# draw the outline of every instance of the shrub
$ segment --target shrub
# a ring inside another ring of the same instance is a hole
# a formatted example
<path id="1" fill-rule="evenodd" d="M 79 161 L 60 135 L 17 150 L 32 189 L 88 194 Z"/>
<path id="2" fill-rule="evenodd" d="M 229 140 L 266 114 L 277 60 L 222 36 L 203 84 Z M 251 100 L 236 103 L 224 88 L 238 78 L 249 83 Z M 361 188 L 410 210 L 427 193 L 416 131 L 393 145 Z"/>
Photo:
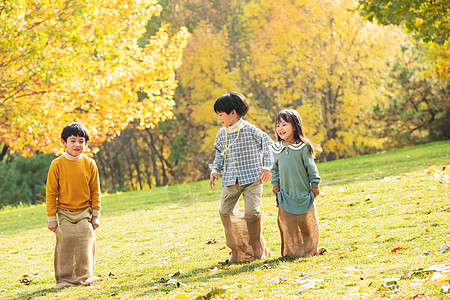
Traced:
<path id="1" fill-rule="evenodd" d="M 45 201 L 46 183 L 48 172 L 51 161 L 55 158 L 54 155 L 48 155 L 38 154 L 28 158 L 21 157 L 17 157 L 9 163 L 0 163 L 0 207 L 9 206 L 17 206 L 22 204 L 26 205 L 37 204 Z"/>

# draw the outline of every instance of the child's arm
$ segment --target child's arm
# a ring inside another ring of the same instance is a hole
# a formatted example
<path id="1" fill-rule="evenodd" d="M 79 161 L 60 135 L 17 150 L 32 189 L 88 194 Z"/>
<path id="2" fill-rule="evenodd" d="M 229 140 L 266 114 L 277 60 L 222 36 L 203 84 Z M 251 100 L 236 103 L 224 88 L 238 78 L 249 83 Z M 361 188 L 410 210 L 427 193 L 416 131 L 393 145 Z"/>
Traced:
<path id="1" fill-rule="evenodd" d="M 54 163 L 52 162 L 51 166 L 50 166 L 47 179 L 46 190 L 46 208 L 48 220 L 48 229 L 55 232 L 58 226 L 56 216 L 56 206 L 58 194 L 58 180 L 59 174 L 58 169 Z"/>
<path id="2" fill-rule="evenodd" d="M 279 184 L 279 176 L 278 163 L 275 159 L 271 170 L 272 178 L 271 182 L 273 186 L 273 192 L 276 196 L 277 195 L 280 189 Z"/>
<path id="3" fill-rule="evenodd" d="M 306 169 L 308 173 L 309 179 L 311 186 L 311 190 L 313 191 L 314 195 L 315 196 L 319 195 L 320 190 L 319 189 L 319 184 L 321 181 L 317 167 L 314 160 L 310 155 L 309 152 L 309 146 L 302 148 L 303 160 Z"/>
<path id="4" fill-rule="evenodd" d="M 92 217 L 91 222 L 94 230 L 98 228 L 100 224 L 99 220 L 101 205 L 101 196 L 100 183 L 97 165 L 96 164 L 94 160 L 92 160 L 92 162 L 91 179 L 89 185 L 90 185 L 91 197 Z"/>
<path id="5" fill-rule="evenodd" d="M 224 148 L 224 140 L 223 133 L 222 135 L 220 130 L 218 134 L 217 134 L 214 146 L 216 152 L 214 160 L 212 164 L 209 164 L 209 167 L 212 171 L 210 177 L 210 188 L 216 187 L 215 186 L 214 180 L 215 181 L 219 179 L 219 172 L 223 172 L 224 162 L 224 157 L 222 153 L 222 149 Z"/>

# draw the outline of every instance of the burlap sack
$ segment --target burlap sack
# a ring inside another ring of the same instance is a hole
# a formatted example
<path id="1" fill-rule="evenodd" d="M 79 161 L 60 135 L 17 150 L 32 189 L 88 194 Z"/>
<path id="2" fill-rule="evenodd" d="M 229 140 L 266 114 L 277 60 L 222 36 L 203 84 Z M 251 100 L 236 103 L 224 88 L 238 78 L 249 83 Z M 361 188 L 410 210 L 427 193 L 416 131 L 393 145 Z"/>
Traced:
<path id="1" fill-rule="evenodd" d="M 244 211 L 240 209 L 236 216 L 225 215 L 221 213 L 220 214 L 225 233 L 227 246 L 231 249 L 231 255 L 228 262 L 235 262 L 252 261 L 258 259 L 262 260 L 268 258 L 272 253 L 265 245 L 265 241 L 262 235 L 262 213 L 249 217 L 244 217 Z"/>
<path id="2" fill-rule="evenodd" d="M 89 207 L 87 210 L 73 212 L 57 209 L 59 224 L 56 231 L 56 241 L 54 263 L 56 283 L 56 288 L 61 288 L 72 285 L 87 285 L 91 283 L 92 279 L 95 248 L 95 235 L 91 222 L 90 224 L 91 214 L 91 210 Z"/>
<path id="3" fill-rule="evenodd" d="M 307 213 L 299 215 L 294 215 L 287 212 L 279 206 L 277 221 L 281 237 L 281 255 L 293 258 L 312 256 L 316 255 L 318 248 L 319 239 L 318 216 L 314 204 Z"/>

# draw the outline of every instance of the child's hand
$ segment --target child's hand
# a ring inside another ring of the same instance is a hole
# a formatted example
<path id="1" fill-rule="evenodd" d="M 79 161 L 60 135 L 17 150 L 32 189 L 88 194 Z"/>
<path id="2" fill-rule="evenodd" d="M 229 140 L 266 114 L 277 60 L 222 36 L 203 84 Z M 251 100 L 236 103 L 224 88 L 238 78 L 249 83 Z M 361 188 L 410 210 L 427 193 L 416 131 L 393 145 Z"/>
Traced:
<path id="1" fill-rule="evenodd" d="M 57 226 L 57 221 L 52 221 L 48 223 L 48 229 L 52 231 L 53 232 L 55 232 L 57 228 L 58 224 Z"/>
<path id="2" fill-rule="evenodd" d="M 217 173 L 211 173 L 210 180 L 210 188 L 213 189 L 211 188 L 215 187 L 215 185 L 214 181 L 219 179 L 219 177 Z"/>
<path id="3" fill-rule="evenodd" d="M 275 186 L 274 188 L 273 186 L 273 192 L 276 196 L 277 195 L 280 189 L 280 187 L 279 186 Z"/>
<path id="4" fill-rule="evenodd" d="M 320 192 L 318 187 L 312 187 L 311 189 L 315 197 L 317 197 L 318 196 Z"/>
<path id="5" fill-rule="evenodd" d="M 94 216 L 93 216 L 91 220 L 92 225 L 94 230 L 98 228 L 100 224 L 99 223 L 99 218 Z"/>
<path id="6" fill-rule="evenodd" d="M 263 169 L 261 172 L 260 177 L 262 181 L 262 182 L 266 182 L 271 179 L 271 171 L 269 170 Z"/>

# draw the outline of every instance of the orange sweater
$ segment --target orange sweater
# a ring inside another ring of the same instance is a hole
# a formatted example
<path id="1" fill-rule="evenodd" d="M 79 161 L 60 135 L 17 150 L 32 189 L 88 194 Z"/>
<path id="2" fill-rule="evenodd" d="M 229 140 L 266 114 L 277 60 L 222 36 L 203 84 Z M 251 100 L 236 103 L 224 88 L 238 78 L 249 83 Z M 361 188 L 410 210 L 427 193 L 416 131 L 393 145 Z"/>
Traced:
<path id="1" fill-rule="evenodd" d="M 101 195 L 98 171 L 96 164 L 94 160 L 82 154 L 78 160 L 72 160 L 67 158 L 63 155 L 52 161 L 48 175 L 46 190 L 47 215 L 50 221 L 56 221 L 56 208 L 72 211 L 82 210 L 88 207 L 92 207 L 94 216 L 99 216 L 100 212 Z"/>

